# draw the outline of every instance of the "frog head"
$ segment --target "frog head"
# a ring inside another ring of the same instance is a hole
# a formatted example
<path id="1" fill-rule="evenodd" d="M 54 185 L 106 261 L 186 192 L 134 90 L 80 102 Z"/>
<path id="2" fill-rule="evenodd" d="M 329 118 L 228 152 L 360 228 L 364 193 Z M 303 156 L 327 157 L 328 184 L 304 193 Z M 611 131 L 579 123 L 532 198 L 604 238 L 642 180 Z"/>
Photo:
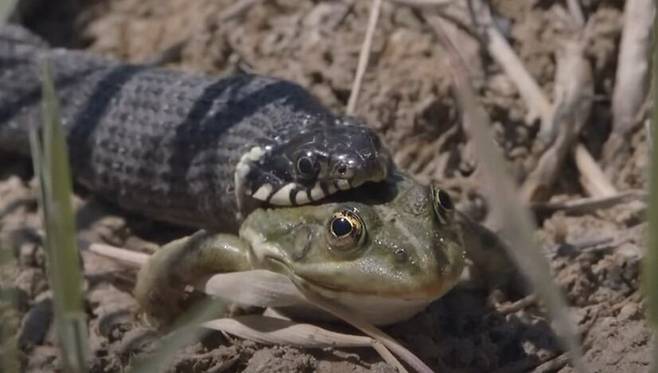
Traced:
<path id="1" fill-rule="evenodd" d="M 460 227 L 452 220 L 452 206 L 449 196 L 440 190 L 419 185 L 405 175 L 395 175 L 383 183 L 341 194 L 325 203 L 287 208 L 259 209 L 249 216 L 240 229 L 240 236 L 249 243 L 253 262 L 258 266 L 286 275 L 295 283 L 342 304 L 352 311 L 359 313 L 374 324 L 387 324 L 409 318 L 450 289 L 456 282 L 464 267 L 464 250 Z"/>

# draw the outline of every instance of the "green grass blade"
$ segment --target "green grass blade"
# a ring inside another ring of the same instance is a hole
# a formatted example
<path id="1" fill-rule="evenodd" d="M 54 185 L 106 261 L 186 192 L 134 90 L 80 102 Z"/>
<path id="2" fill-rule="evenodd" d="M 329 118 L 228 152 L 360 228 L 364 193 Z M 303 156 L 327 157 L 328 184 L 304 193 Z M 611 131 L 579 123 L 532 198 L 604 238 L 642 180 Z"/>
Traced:
<path id="1" fill-rule="evenodd" d="M 4 23 L 8 20 L 16 6 L 16 0 L 0 0 L 0 23 Z"/>
<path id="2" fill-rule="evenodd" d="M 489 127 L 480 125 L 487 122 L 481 119 L 472 132 L 472 138 L 476 146 L 479 164 L 483 166 L 483 178 L 488 186 L 487 192 L 492 211 L 497 211 L 502 218 L 501 235 L 509 244 L 510 254 L 531 284 L 533 288 L 543 302 L 553 323 L 556 333 L 571 356 L 571 361 L 578 372 L 587 372 L 582 360 L 582 352 L 576 330 L 570 317 L 566 300 L 561 291 L 553 280 L 549 264 L 534 236 L 536 226 L 531 212 L 520 203 L 518 196 L 517 189 L 507 171 L 501 152 L 492 141 L 494 137 Z"/>
<path id="3" fill-rule="evenodd" d="M 655 127 L 658 122 L 658 96 L 656 93 L 658 89 L 658 18 L 655 17 L 653 28 L 653 51 L 652 84 L 651 92 L 653 101 L 653 109 L 651 117 L 651 129 L 650 133 L 653 146 L 651 148 L 651 161 L 649 191 L 649 232 L 647 253 L 643 265 L 643 285 L 647 300 L 647 316 L 649 324 L 653 328 L 654 340 L 654 349 L 652 365 L 652 372 L 658 372 L 658 328 L 658 153 L 655 148 L 658 147 L 658 131 Z"/>
<path id="4" fill-rule="evenodd" d="M 34 167 L 41 189 L 41 201 L 46 238 L 45 244 L 48 260 L 48 274 L 54 300 L 56 327 L 63 354 L 63 359 L 67 372 L 86 372 L 88 351 L 86 317 L 83 306 L 81 263 L 77 246 L 74 217 L 72 205 L 72 184 L 65 139 L 59 120 L 59 109 L 48 61 L 44 60 L 41 65 L 43 100 L 43 131 L 31 128 L 30 138 Z"/>

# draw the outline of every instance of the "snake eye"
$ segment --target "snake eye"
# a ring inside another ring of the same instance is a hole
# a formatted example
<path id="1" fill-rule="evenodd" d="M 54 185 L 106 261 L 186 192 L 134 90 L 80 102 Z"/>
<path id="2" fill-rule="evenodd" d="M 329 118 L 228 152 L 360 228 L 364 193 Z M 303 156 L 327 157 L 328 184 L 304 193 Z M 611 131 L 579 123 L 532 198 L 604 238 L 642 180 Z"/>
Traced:
<path id="1" fill-rule="evenodd" d="M 360 242 L 365 232 L 365 227 L 361 218 L 353 210 L 344 209 L 333 214 L 328 223 L 328 238 L 330 246 L 336 249 L 343 250 L 350 249 Z"/>
<path id="2" fill-rule="evenodd" d="M 303 156 L 298 159 L 297 164 L 297 169 L 300 174 L 304 176 L 314 176 L 319 168 L 317 164 L 311 157 L 307 156 Z"/>
<path id="3" fill-rule="evenodd" d="M 431 187 L 431 194 L 434 211 L 440 223 L 444 224 L 448 224 L 451 220 L 454 209 L 454 205 L 450 196 L 447 192 L 437 186 L 433 184 Z"/>

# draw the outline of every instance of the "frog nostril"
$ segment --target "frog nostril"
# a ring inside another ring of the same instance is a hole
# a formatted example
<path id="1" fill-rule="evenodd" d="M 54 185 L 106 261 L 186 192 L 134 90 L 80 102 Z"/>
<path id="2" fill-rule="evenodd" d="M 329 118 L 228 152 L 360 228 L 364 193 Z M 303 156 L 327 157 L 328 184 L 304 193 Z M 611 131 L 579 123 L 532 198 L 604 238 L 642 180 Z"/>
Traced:
<path id="1" fill-rule="evenodd" d="M 394 253 L 395 257 L 398 262 L 406 262 L 408 259 L 408 254 L 405 249 L 401 248 L 399 248 L 394 251 Z"/>

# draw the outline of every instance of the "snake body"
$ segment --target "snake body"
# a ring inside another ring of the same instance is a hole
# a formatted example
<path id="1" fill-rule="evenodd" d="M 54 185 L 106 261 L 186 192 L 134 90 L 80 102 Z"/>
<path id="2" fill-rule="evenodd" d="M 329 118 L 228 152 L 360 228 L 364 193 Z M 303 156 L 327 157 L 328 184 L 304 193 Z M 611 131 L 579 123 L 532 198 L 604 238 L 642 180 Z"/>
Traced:
<path id="1" fill-rule="evenodd" d="M 390 162 L 376 135 L 354 119 L 335 115 L 302 87 L 292 82 L 263 76 L 243 74 L 219 78 L 139 65 L 130 65 L 79 51 L 52 49 L 44 42 L 19 26 L 0 26 L 0 149 L 25 153 L 29 150 L 28 128 L 41 123 L 41 84 L 38 61 L 46 57 L 50 62 L 61 111 L 61 120 L 67 136 L 70 159 L 76 180 L 96 193 L 126 209 L 138 212 L 153 218 L 189 226 L 223 230 L 235 230 L 239 222 L 238 211 L 246 212 L 264 202 L 275 204 L 301 204 L 317 200 L 340 189 L 347 189 L 369 181 L 385 179 Z M 248 197 L 243 205 L 239 202 L 243 195 Z"/>

